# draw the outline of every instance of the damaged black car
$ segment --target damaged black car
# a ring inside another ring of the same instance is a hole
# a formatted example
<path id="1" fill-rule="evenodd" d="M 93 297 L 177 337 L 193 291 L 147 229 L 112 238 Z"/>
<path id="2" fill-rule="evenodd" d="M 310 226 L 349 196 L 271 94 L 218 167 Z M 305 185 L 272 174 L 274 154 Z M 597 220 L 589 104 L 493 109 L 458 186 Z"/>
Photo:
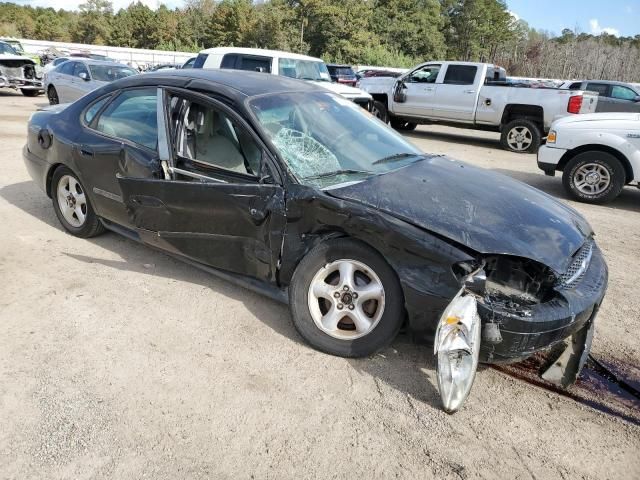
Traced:
<path id="1" fill-rule="evenodd" d="M 415 341 L 431 343 L 437 356 L 438 382 L 446 411 L 456 411 L 467 397 L 479 362 L 512 362 L 565 343 L 543 377 L 566 387 L 576 379 L 590 348 L 594 320 L 607 287 L 607 267 L 589 225 L 577 212 L 549 196 L 515 180 L 441 156 L 425 154 L 388 127 L 346 99 L 306 82 L 249 72 L 190 70 L 136 76 L 113 82 L 68 105 L 53 106 L 32 115 L 24 158 L 30 174 L 52 200 L 55 213 L 68 233 L 89 238 L 108 229 L 160 249 L 219 276 L 288 303 L 296 329 L 315 349 L 345 357 L 368 356 L 390 343 L 405 324 Z"/>

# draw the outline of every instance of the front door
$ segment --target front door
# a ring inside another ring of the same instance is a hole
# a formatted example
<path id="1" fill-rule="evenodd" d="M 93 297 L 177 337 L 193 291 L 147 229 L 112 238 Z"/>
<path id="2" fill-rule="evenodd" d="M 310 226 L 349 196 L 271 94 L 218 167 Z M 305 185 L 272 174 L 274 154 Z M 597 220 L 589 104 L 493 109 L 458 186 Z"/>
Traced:
<path id="1" fill-rule="evenodd" d="M 250 276 L 262 280 L 273 280 L 282 242 L 285 221 L 284 190 L 273 177 L 268 153 L 249 125 L 228 107 L 216 101 L 189 92 L 175 92 L 167 95 L 166 103 L 168 130 L 173 153 L 169 167 L 170 179 L 144 179 L 121 176 L 119 183 L 131 221 L 138 230 L 143 241 L 218 269 Z"/>
<path id="2" fill-rule="evenodd" d="M 436 81 L 441 66 L 433 63 L 419 67 L 401 80 L 405 97 L 405 101 L 400 103 L 395 102 L 393 108 L 393 112 L 400 115 L 406 115 L 420 117 L 431 117 L 432 113 L 433 100 L 436 94 Z"/>

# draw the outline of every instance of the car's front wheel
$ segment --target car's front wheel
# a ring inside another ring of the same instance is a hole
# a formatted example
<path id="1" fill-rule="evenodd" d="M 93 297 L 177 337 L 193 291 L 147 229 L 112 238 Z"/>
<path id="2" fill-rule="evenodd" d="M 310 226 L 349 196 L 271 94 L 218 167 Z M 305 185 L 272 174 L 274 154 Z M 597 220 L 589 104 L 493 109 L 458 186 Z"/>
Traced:
<path id="1" fill-rule="evenodd" d="M 82 238 L 88 238 L 98 235 L 104 231 L 104 227 L 95 213 L 88 197 L 85 189 L 77 177 L 71 170 L 66 167 L 58 167 L 53 175 L 51 187 L 53 205 L 56 214 L 61 224 L 69 233 Z"/>
<path id="2" fill-rule="evenodd" d="M 587 203 L 600 204 L 611 201 L 617 197 L 623 189 L 626 179 L 624 167 L 618 159 L 609 153 L 600 151 L 590 151 L 576 155 L 566 164 L 563 170 L 563 184 L 566 191 L 576 199 Z"/>
<path id="3" fill-rule="evenodd" d="M 294 325 L 303 338 L 315 348 L 327 353 L 344 357 L 360 357 L 370 355 L 390 343 L 397 334 L 404 319 L 403 294 L 395 272 L 379 254 L 367 245 L 350 239 L 337 239 L 324 242 L 310 251 L 297 267 L 290 286 L 290 304 Z"/>
<path id="4" fill-rule="evenodd" d="M 58 94 L 54 86 L 49 86 L 47 91 L 47 95 L 50 105 L 55 105 L 59 104 L 59 99 Z"/>

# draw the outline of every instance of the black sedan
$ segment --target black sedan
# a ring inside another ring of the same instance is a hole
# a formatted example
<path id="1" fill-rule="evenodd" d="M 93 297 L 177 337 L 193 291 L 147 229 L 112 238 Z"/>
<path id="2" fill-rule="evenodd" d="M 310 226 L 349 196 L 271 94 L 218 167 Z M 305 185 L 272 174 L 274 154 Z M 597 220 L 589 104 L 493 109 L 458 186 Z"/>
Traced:
<path id="1" fill-rule="evenodd" d="M 187 70 L 135 76 L 117 81 L 92 92 L 72 104 L 51 107 L 32 115 L 24 158 L 30 174 L 53 201 L 54 210 L 65 230 L 78 237 L 92 237 L 108 229 L 163 250 L 227 279 L 289 303 L 295 327 L 310 344 L 324 352 L 347 357 L 367 356 L 390 343 L 404 324 L 416 340 L 433 343 L 437 358 L 438 379 L 446 411 L 456 411 L 469 393 L 478 362 L 514 361 L 569 340 L 543 377 L 566 386 L 575 380 L 590 346 L 594 319 L 607 286 L 607 267 L 587 222 L 575 211 L 543 193 L 511 179 L 443 157 L 424 154 L 355 104 L 307 82 L 248 72 Z"/>

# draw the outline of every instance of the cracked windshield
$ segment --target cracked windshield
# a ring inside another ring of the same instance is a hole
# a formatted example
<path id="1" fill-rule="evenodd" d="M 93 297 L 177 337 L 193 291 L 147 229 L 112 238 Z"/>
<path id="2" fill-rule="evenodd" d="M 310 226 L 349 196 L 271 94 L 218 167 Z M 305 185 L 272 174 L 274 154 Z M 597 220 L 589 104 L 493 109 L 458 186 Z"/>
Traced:
<path id="1" fill-rule="evenodd" d="M 321 188 L 336 186 L 350 182 L 362 181 L 369 177 L 400 168 L 424 158 L 422 152 L 360 107 L 332 93 L 293 93 L 264 96 L 250 101 L 251 108 L 292 172 L 301 183 Z"/>

